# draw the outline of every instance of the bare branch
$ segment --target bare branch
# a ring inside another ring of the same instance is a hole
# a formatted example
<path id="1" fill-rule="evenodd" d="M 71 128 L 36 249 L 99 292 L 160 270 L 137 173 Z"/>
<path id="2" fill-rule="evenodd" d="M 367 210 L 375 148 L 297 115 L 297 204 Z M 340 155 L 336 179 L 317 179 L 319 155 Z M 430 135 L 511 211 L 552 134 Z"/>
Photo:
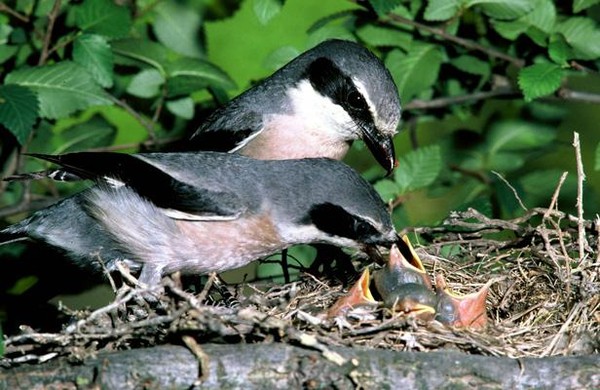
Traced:
<path id="1" fill-rule="evenodd" d="M 526 63 L 521 59 L 516 58 L 492 48 L 484 46 L 474 41 L 458 37 L 448 33 L 444 29 L 429 26 L 409 19 L 396 14 L 388 14 L 387 17 L 389 21 L 411 26 L 423 31 L 436 35 L 447 41 L 449 41 L 469 49 L 479 51 L 491 57 L 500 59 L 509 62 L 518 68 L 522 68 Z"/>
<path id="2" fill-rule="evenodd" d="M 517 201 L 522 209 L 527 213 L 528 209 L 524 204 L 519 195 L 517 191 L 508 181 L 504 176 L 498 172 L 494 171 L 490 171 L 499 178 L 513 193 Z"/>
<path id="3" fill-rule="evenodd" d="M 120 107 L 124 109 L 134 117 L 146 130 L 148 133 L 150 139 L 156 139 L 156 135 L 154 130 L 154 126 L 153 122 L 149 121 L 144 118 L 136 111 L 124 101 L 120 100 L 113 96 L 109 94 L 108 96 L 111 101 Z"/>
<path id="4" fill-rule="evenodd" d="M 600 95 L 588 92 L 574 91 L 566 88 L 562 88 L 558 91 L 557 95 L 562 98 L 566 100 L 577 101 L 588 103 L 600 104 Z"/>
<path id="5" fill-rule="evenodd" d="M 581 147 L 578 133 L 574 131 L 573 145 L 575 149 L 577 172 L 577 199 L 576 204 L 578 215 L 578 234 L 579 256 L 580 264 L 585 259 L 585 250 L 587 246 L 585 235 L 585 230 L 583 224 L 584 219 L 583 214 L 583 183 L 586 179 L 583 167 L 581 152 Z"/>
<path id="6" fill-rule="evenodd" d="M 54 5 L 48 17 L 48 23 L 45 35 L 44 35 L 42 51 L 37 65 L 42 65 L 46 63 L 49 54 L 49 50 L 51 39 L 52 33 L 56 19 L 60 10 L 61 0 L 55 0 Z"/>
<path id="7" fill-rule="evenodd" d="M 23 22 L 27 23 L 29 22 L 29 18 L 27 16 L 23 15 L 9 7 L 9 6 L 4 3 L 6 2 L 0 2 L 0 12 L 4 12 L 18 19 Z"/>

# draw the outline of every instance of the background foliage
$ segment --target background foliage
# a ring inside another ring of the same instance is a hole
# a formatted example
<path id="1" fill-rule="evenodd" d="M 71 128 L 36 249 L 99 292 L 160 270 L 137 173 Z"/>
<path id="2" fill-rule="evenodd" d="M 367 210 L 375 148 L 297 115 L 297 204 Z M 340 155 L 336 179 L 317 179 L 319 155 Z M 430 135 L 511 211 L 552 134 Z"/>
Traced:
<path id="1" fill-rule="evenodd" d="M 600 122 L 600 53 L 599 0 L 380 0 L 358 1 L 336 0 L 183 0 L 177 1 L 127 0 L 20 0 L 0 2 L 0 135 L 3 175 L 45 168 L 42 162 L 18 158 L 18 151 L 57 153 L 85 150 L 159 150 L 190 135 L 211 109 L 247 88 L 301 52 L 330 37 L 356 40 L 371 49 L 385 61 L 398 85 L 403 105 L 403 122 L 396 143 L 401 163 L 393 175 L 386 179 L 362 145 L 356 144 L 347 161 L 366 175 L 393 207 L 398 228 L 440 222 L 449 211 L 473 206 L 491 216 L 507 218 L 523 212 L 523 207 L 546 206 L 563 170 L 571 171 L 561 191 L 561 209 L 568 211 L 575 206 L 575 182 L 572 131 L 580 132 L 588 178 L 585 195 L 588 218 L 600 211 L 596 193 L 600 185 L 600 133 L 596 125 Z M 30 185 L 2 183 L 0 215 L 10 222 L 22 217 L 22 213 L 42 206 L 80 187 L 41 181 Z"/>

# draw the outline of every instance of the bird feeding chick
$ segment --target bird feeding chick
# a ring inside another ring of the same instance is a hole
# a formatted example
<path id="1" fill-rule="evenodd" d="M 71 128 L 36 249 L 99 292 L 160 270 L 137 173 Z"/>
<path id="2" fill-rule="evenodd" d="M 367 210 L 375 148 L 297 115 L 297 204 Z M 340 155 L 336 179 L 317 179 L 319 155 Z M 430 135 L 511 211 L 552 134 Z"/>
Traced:
<path id="1" fill-rule="evenodd" d="M 338 246 L 363 249 L 365 245 L 390 245 L 398 239 L 387 208 L 372 186 L 344 163 L 328 159 L 272 160 L 256 160 L 240 155 L 214 152 L 129 154 L 107 153 L 75 153 L 56 156 L 38 155 L 33 156 L 58 164 L 67 172 L 96 182 L 95 186 L 39 211 L 22 221 L 0 231 L 0 244 L 28 238 L 44 243 L 59 250 L 78 266 L 98 272 L 115 270 L 117 261 L 122 260 L 134 271 L 140 271 L 139 281 L 148 285 L 156 285 L 164 275 L 179 271 L 185 274 L 204 274 L 237 268 L 296 244 L 326 243 Z"/>
<path id="2" fill-rule="evenodd" d="M 394 312 L 427 322 L 434 320 L 446 325 L 476 329 L 483 328 L 487 323 L 487 317 L 485 304 L 491 281 L 482 287 L 479 291 L 466 295 L 459 295 L 450 290 L 442 276 L 437 275 L 435 290 L 433 287 L 419 257 L 414 250 L 407 237 L 403 236 L 397 245 L 402 245 L 406 252 L 410 254 L 409 259 L 405 257 L 396 244 L 392 245 L 388 259 L 384 267 L 373 272 L 373 282 L 377 295 L 381 297 L 380 305 Z M 376 307 L 378 302 L 374 300 L 370 287 L 369 270 L 365 269 L 357 283 L 328 310 L 327 315 L 330 319 L 346 315 L 356 308 Z"/>

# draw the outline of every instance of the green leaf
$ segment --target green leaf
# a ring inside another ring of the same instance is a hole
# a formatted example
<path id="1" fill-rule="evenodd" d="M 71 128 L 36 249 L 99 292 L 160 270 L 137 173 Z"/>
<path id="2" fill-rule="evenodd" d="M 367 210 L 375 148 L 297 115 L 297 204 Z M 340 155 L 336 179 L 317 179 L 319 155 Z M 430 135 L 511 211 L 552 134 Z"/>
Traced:
<path id="1" fill-rule="evenodd" d="M 299 55 L 300 51 L 292 46 L 284 46 L 275 50 L 268 55 L 263 62 L 264 67 L 273 71 L 277 70 Z"/>
<path id="2" fill-rule="evenodd" d="M 464 72 L 485 77 L 489 76 L 491 73 L 491 68 L 489 63 L 481 60 L 475 57 L 467 55 L 463 55 L 451 60 L 450 64 Z"/>
<path id="3" fill-rule="evenodd" d="M 486 140 L 486 146 L 489 153 L 494 154 L 500 151 L 520 151 L 540 148 L 549 144 L 555 139 L 557 130 L 552 127 L 542 125 L 538 123 L 522 121 L 512 121 L 507 121 L 499 122 L 492 126 Z"/>
<path id="4" fill-rule="evenodd" d="M 518 18 L 528 13 L 535 7 L 531 0 L 469 0 L 465 3 L 466 9 L 476 5 L 480 6 L 484 13 L 492 18 L 504 20 L 509 20 Z"/>
<path id="5" fill-rule="evenodd" d="M 523 155 L 519 153 L 513 152 L 507 152 L 502 151 L 494 153 L 488 156 L 484 166 L 484 170 L 487 171 L 493 170 L 503 172 L 509 172 L 514 171 L 521 168 L 525 165 L 525 159 Z"/>
<path id="6" fill-rule="evenodd" d="M 562 33 L 566 41 L 573 47 L 575 58 L 590 60 L 600 57 L 600 30 L 594 20 L 584 17 L 570 17 L 559 24 L 556 29 L 558 33 Z"/>
<path id="7" fill-rule="evenodd" d="M 12 295 L 22 295 L 38 282 L 38 277 L 34 276 L 24 276 L 26 277 L 19 278 L 6 292 Z"/>
<path id="8" fill-rule="evenodd" d="M 403 0 L 369 0 L 369 2 L 375 11 L 379 16 L 383 16 L 401 4 Z"/>
<path id="9" fill-rule="evenodd" d="M 548 34 L 553 30 L 556 19 L 556 10 L 554 4 L 551 0 L 531 0 L 532 10 L 520 17 L 509 21 L 495 20 L 491 21 L 494 28 L 500 35 L 507 39 L 512 40 L 516 39 L 521 33 L 527 33 L 539 46 L 545 46 L 546 33 Z"/>
<path id="10" fill-rule="evenodd" d="M 73 50 L 73 60 L 87 70 L 98 84 L 105 88 L 110 88 L 113 84 L 113 54 L 107 40 L 101 35 L 83 34 L 78 37 L 74 43 Z"/>
<path id="11" fill-rule="evenodd" d="M 596 4 L 600 3 L 600 0 L 574 0 L 573 3 L 573 11 L 574 13 L 578 13 Z"/>
<path id="12" fill-rule="evenodd" d="M 599 172 L 600 168 L 600 143 L 598 143 L 597 147 L 596 145 L 595 160 L 595 165 L 594 169 Z"/>
<path id="13" fill-rule="evenodd" d="M 166 102 L 166 107 L 168 111 L 181 118 L 189 120 L 194 117 L 194 102 L 192 98 L 188 97 L 183 98 L 174 100 L 170 100 Z"/>
<path id="14" fill-rule="evenodd" d="M 84 31 L 101 35 L 111 38 L 119 38 L 127 36 L 132 25 L 130 11 L 127 7 L 116 5 L 114 1 L 110 0 L 85 0 L 81 5 L 76 8 L 75 17 L 75 24 Z"/>
<path id="15" fill-rule="evenodd" d="M 402 101 L 409 102 L 412 98 L 433 85 L 438 79 L 439 70 L 443 59 L 442 53 L 438 47 L 434 45 L 417 42 L 413 42 L 410 51 L 405 54 L 398 50 L 391 51 L 386 59 L 385 63 L 392 75 L 401 94 Z"/>
<path id="16" fill-rule="evenodd" d="M 534 0 L 532 2 L 534 6 L 533 10 L 522 17 L 521 20 L 531 27 L 535 27 L 540 30 L 546 33 L 552 32 L 556 21 L 556 8 L 552 0 Z"/>
<path id="17" fill-rule="evenodd" d="M 164 83 L 165 79 L 157 69 L 144 69 L 132 78 L 127 88 L 127 92 L 132 95 L 143 98 L 151 98 L 159 95 L 161 87 Z"/>
<path id="18" fill-rule="evenodd" d="M 571 51 L 569 46 L 561 35 L 556 34 L 551 37 L 548 47 L 548 54 L 551 59 L 558 64 L 562 66 L 566 66 L 568 58 L 571 56 Z"/>
<path id="19" fill-rule="evenodd" d="M 559 180 L 563 173 L 563 171 L 558 169 L 544 169 L 542 170 L 537 170 L 523 175 L 520 179 L 520 183 L 523 189 L 522 193 L 528 197 L 532 197 L 537 200 L 542 199 L 546 204 L 557 187 Z M 576 184 L 575 175 L 571 174 L 566 177 L 565 182 L 561 188 L 561 197 L 567 195 L 567 193 L 575 193 Z"/>
<path id="20" fill-rule="evenodd" d="M 371 24 L 367 24 L 356 31 L 356 33 L 359 38 L 370 46 L 389 46 L 393 47 L 396 46 L 407 50 L 409 48 L 412 41 L 412 35 L 408 33 L 395 29 L 376 26 Z"/>
<path id="21" fill-rule="evenodd" d="M 5 45 L 9 43 L 9 38 L 13 30 L 13 27 L 8 24 L 4 21 L 0 19 L 0 45 Z"/>
<path id="22" fill-rule="evenodd" d="M 153 67 L 160 71 L 163 75 L 167 73 L 164 68 L 164 65 L 167 61 L 167 51 L 165 47 L 157 43 L 151 41 L 138 39 L 126 39 L 112 42 L 113 51 L 116 55 L 125 57 Z"/>
<path id="23" fill-rule="evenodd" d="M 42 117 L 54 119 L 65 117 L 78 110 L 97 105 L 111 105 L 112 103 L 107 94 L 98 86 L 87 72 L 79 65 L 69 61 L 63 61 L 56 64 L 14 71 L 6 77 L 6 83 L 19 85 L 30 88 L 37 93 L 40 105 L 40 112 Z"/>
<path id="24" fill-rule="evenodd" d="M 374 187 L 381 197 L 383 201 L 387 203 L 393 200 L 398 196 L 400 192 L 400 188 L 394 181 L 387 179 L 383 179 L 378 181 L 374 184 Z"/>
<path id="25" fill-rule="evenodd" d="M 554 92 L 560 87 L 564 72 L 560 66 L 552 63 L 539 63 L 523 68 L 519 71 L 518 82 L 519 86 L 522 91 L 526 101 L 530 101 L 536 98 L 550 94 Z"/>
<path id="26" fill-rule="evenodd" d="M 14 56 L 17 52 L 19 48 L 19 47 L 15 46 L 5 45 L 0 45 L 0 64 L 2 64 Z"/>
<path id="27" fill-rule="evenodd" d="M 428 4 L 425 10 L 424 19 L 430 21 L 444 21 L 450 19 L 455 16 L 458 12 L 460 8 L 462 1 L 460 0 L 428 0 Z"/>
<path id="28" fill-rule="evenodd" d="M 244 1 L 240 3 L 240 7 L 232 17 L 213 21 L 206 21 L 203 26 L 205 30 L 207 54 L 211 62 L 217 65 L 233 78 L 238 86 L 238 93 L 248 88 L 253 80 L 259 80 L 269 75 L 271 71 L 263 66 L 264 58 L 278 48 L 285 44 L 304 49 L 311 46 L 306 39 L 307 30 L 313 25 L 315 21 L 325 16 L 350 9 L 359 9 L 359 5 L 344 1 L 302 0 L 300 1 L 287 1 L 278 16 L 265 26 L 259 23 L 253 11 L 251 1 Z M 346 34 L 352 34 L 346 27 Z"/>
<path id="29" fill-rule="evenodd" d="M 179 2 L 166 1 L 168 2 L 159 2 L 155 9 L 156 17 L 153 26 L 153 30 L 159 41 L 172 50 L 176 52 L 189 57 L 198 58 L 203 56 L 201 48 L 199 44 L 199 32 L 201 25 L 201 14 L 197 9 L 186 6 Z"/>
<path id="30" fill-rule="evenodd" d="M 345 27 L 340 25 L 328 25 L 315 30 L 308 37 L 306 47 L 312 47 L 328 39 L 340 39 L 352 41 L 356 41 L 356 37 Z"/>
<path id="31" fill-rule="evenodd" d="M 70 127 L 61 131 L 56 139 L 54 144 L 58 147 L 52 153 L 59 154 L 70 152 L 81 151 L 89 149 L 109 146 L 113 143 L 116 135 L 116 130 L 109 122 L 99 115 L 95 115 L 87 121 Z"/>
<path id="32" fill-rule="evenodd" d="M 508 21 L 504 21 L 492 20 L 491 23 L 495 30 L 503 37 L 509 40 L 514 40 L 521 34 L 526 32 L 529 27 L 526 23 L 521 20 Z"/>
<path id="33" fill-rule="evenodd" d="M 253 9 L 256 16 L 259 21 L 262 25 L 266 25 L 274 17 L 281 11 L 283 4 L 283 0 L 253 0 Z"/>
<path id="34" fill-rule="evenodd" d="M 0 87 L 0 123 L 14 135 L 20 144 L 24 144 L 27 140 L 38 116 L 38 100 L 34 92 L 28 88 L 17 85 L 4 85 Z"/>
<path id="35" fill-rule="evenodd" d="M 448 259 L 457 256 L 463 252 L 463 248 L 458 244 L 450 244 L 448 245 L 442 245 L 439 250 L 440 250 L 439 254 L 444 258 Z"/>
<path id="36" fill-rule="evenodd" d="M 424 188 L 433 183 L 441 171 L 442 165 L 441 149 L 438 144 L 411 151 L 400 159 L 399 166 L 394 172 L 394 179 L 399 189 L 400 194 L 415 190 Z"/>
<path id="37" fill-rule="evenodd" d="M 214 65 L 206 61 L 188 58 L 183 58 L 168 65 L 167 70 L 168 76 L 168 88 L 169 96 L 174 96 L 186 94 L 208 87 L 216 87 L 224 89 L 231 89 L 235 88 L 235 83 L 220 69 Z"/>

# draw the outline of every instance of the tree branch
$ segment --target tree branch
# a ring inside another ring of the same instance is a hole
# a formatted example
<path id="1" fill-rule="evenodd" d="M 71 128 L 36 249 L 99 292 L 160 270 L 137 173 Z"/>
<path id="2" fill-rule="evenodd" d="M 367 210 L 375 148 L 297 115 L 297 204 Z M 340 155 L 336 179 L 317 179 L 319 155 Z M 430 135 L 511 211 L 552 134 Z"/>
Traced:
<path id="1" fill-rule="evenodd" d="M 7 369 L 0 368 L 0 388 L 70 388 L 82 382 L 89 388 L 215 388 L 438 388 L 454 387 L 511 388 L 599 388 L 600 378 L 597 368 L 600 363 L 600 355 L 513 359 L 463 354 L 451 351 L 431 352 L 401 352 L 379 349 L 356 349 L 345 347 L 302 347 L 278 343 L 256 344 L 201 344 L 194 342 L 195 352 L 181 346 L 171 345 L 106 353 L 85 359 L 79 364 L 69 364 L 67 359 L 34 365 L 28 365 Z"/>
<path id="2" fill-rule="evenodd" d="M 26 16 L 19 13 L 11 8 L 3 2 L 0 2 L 0 12 L 4 12 L 16 18 L 25 23 L 29 23 L 29 18 Z"/>
<path id="3" fill-rule="evenodd" d="M 525 61 L 514 57 L 489 47 L 484 46 L 474 41 L 458 37 L 448 33 L 444 29 L 432 27 L 395 14 L 389 13 L 387 17 L 389 21 L 411 26 L 423 31 L 436 35 L 444 39 L 469 49 L 479 51 L 491 57 L 497 58 L 511 63 L 518 68 L 522 68 L 525 64 Z M 384 22 L 387 22 L 384 18 Z"/>
<path id="4" fill-rule="evenodd" d="M 44 36 L 42 52 L 38 61 L 38 65 L 42 65 L 46 63 L 49 54 L 49 50 L 52 33 L 56 19 L 60 10 L 61 0 L 55 0 L 54 5 L 48 17 L 48 23 L 45 35 Z"/>
<path id="5" fill-rule="evenodd" d="M 118 99 L 112 95 L 109 94 L 108 96 L 110 100 L 120 107 L 124 109 L 134 117 L 146 130 L 148 132 L 149 138 L 153 140 L 157 138 L 154 130 L 153 122 L 149 121 L 144 118 L 136 111 L 124 101 Z"/>
<path id="6" fill-rule="evenodd" d="M 520 95 L 520 92 L 510 87 L 502 87 L 487 91 L 483 91 L 465 95 L 446 97 L 430 100 L 428 101 L 416 99 L 405 105 L 404 109 L 408 110 L 425 109 L 443 108 L 454 104 L 458 104 L 471 101 L 478 101 L 500 96 Z"/>
<path id="7" fill-rule="evenodd" d="M 456 104 L 460 104 L 466 102 L 483 100 L 496 97 L 521 96 L 521 92 L 511 87 L 500 87 L 489 91 L 485 91 L 475 92 L 471 94 L 457 96 L 445 97 L 429 100 L 424 100 L 416 99 L 403 106 L 403 110 L 433 109 L 442 108 Z M 600 104 L 600 95 L 586 92 L 575 91 L 565 88 L 561 88 L 556 94 L 556 96 L 551 96 L 540 98 L 546 100 L 563 100 L 596 104 Z"/>
<path id="8" fill-rule="evenodd" d="M 576 101 L 583 102 L 587 103 L 600 104 L 600 95 L 588 92 L 574 91 L 566 88 L 562 88 L 558 91 L 557 95 L 562 98 L 566 100 Z"/>

